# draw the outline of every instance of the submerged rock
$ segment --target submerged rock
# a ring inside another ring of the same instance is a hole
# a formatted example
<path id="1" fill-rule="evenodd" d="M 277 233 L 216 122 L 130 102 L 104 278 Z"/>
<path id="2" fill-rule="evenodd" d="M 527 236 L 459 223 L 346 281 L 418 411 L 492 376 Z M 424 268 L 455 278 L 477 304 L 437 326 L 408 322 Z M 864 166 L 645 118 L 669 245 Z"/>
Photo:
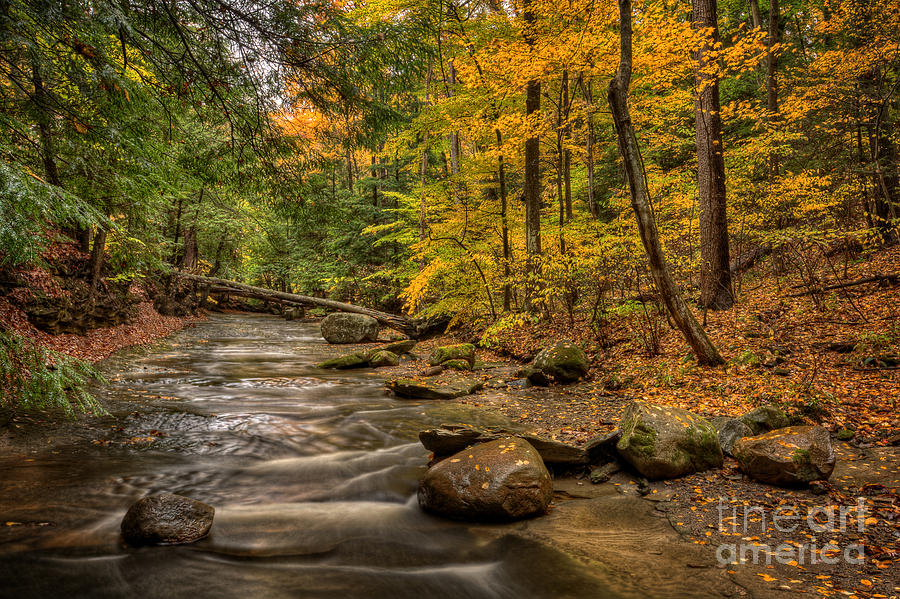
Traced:
<path id="1" fill-rule="evenodd" d="M 762 435 L 740 439 L 735 446 L 734 453 L 742 470 L 751 477 L 765 483 L 784 486 L 804 485 L 816 480 L 827 480 L 835 468 L 835 458 L 829 433 L 825 428 L 818 426 L 794 426 L 771 431 Z"/>
<path id="2" fill-rule="evenodd" d="M 361 368 L 369 365 L 369 361 L 366 352 L 356 352 L 354 353 L 327 360 L 320 363 L 316 364 L 316 368 L 329 369 L 342 369 Z"/>
<path id="3" fill-rule="evenodd" d="M 162 493 L 145 497 L 139 500 L 130 507 L 121 523 L 121 532 L 125 541 L 133 545 L 181 544 L 194 542 L 206 536 L 211 528 L 215 511 L 213 507 L 187 497 L 168 493 Z"/>
<path id="4" fill-rule="evenodd" d="M 468 448 L 431 467 L 418 486 L 418 504 L 425 510 L 455 519 L 508 521 L 536 516 L 545 512 L 552 498 L 553 488 L 552 480 L 538 452 L 527 442 L 520 439 L 507 437 Z"/>
<path id="5" fill-rule="evenodd" d="M 562 383 L 574 382 L 584 377 L 588 371 L 588 364 L 587 359 L 582 349 L 568 340 L 564 340 L 540 351 L 536 356 L 533 362 L 533 368 L 541 372 L 549 378 Z M 533 379 L 530 374 L 529 380 Z M 538 383 L 532 380 L 534 384 Z"/>
<path id="6" fill-rule="evenodd" d="M 321 323 L 321 332 L 326 341 L 333 344 L 360 343 L 366 341 L 373 341 L 377 340 L 379 325 L 377 320 L 367 315 L 341 312 L 329 314 Z"/>
<path id="7" fill-rule="evenodd" d="M 758 435 L 764 433 L 789 426 L 790 422 L 786 414 L 779 407 L 772 405 L 765 405 L 757 408 L 740 417 L 738 419 L 748 426 L 754 435 Z"/>
<path id="8" fill-rule="evenodd" d="M 674 478 L 695 472 L 722 466 L 723 456 L 715 429 L 708 421 L 686 410 L 674 407 L 667 407 L 636 401 L 627 407 L 620 423 L 622 436 L 617 445 L 618 452 L 642 475 L 651 480 Z"/>
<path id="9" fill-rule="evenodd" d="M 430 366 L 436 366 L 441 365 L 448 361 L 455 360 L 463 360 L 467 362 L 470 368 L 474 366 L 475 362 L 475 349 L 474 344 L 464 343 L 437 347 L 433 350 L 429 362 Z"/>
<path id="10" fill-rule="evenodd" d="M 483 387 L 483 383 L 480 379 L 460 378 L 447 382 L 439 382 L 434 379 L 417 380 L 401 378 L 392 380 L 386 382 L 386 386 L 399 397 L 411 399 L 453 399 L 474 393 Z"/>

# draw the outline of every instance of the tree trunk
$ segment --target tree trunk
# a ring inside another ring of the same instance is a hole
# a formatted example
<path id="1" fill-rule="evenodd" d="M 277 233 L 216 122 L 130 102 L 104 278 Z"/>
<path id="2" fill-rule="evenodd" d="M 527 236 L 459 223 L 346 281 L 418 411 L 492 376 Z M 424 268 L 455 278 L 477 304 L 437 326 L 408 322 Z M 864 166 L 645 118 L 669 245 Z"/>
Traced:
<path id="1" fill-rule="evenodd" d="M 780 42 L 780 12 L 778 0 L 770 0 L 769 28 L 767 45 L 768 49 L 766 67 L 766 84 L 768 116 L 771 123 L 777 119 L 779 110 L 778 103 L 778 89 L 776 76 L 777 70 L 777 58 L 774 47 Z M 779 170 L 779 164 L 777 152 L 772 152 L 769 157 L 770 173 L 770 181 L 774 182 Z"/>
<path id="2" fill-rule="evenodd" d="M 453 131 L 450 135 L 450 168 L 453 181 L 453 185 L 454 203 L 460 203 L 462 194 L 461 183 L 459 180 L 460 164 L 460 140 L 458 131 Z M 455 93 L 456 77 L 454 62 L 450 59 L 448 71 L 448 81 L 449 97 L 453 97 Z"/>
<path id="3" fill-rule="evenodd" d="M 511 307 L 511 301 L 512 291 L 510 283 L 511 273 L 511 257 L 508 224 L 508 194 L 505 170 L 505 161 L 504 157 L 501 153 L 498 157 L 498 169 L 497 173 L 501 206 L 501 226 L 503 261 L 503 269 L 505 281 L 503 287 L 503 311 L 508 312 Z M 497 128 L 495 131 L 498 150 L 502 147 L 502 132 Z"/>
<path id="4" fill-rule="evenodd" d="M 541 253 L 540 220 L 541 194 L 539 137 L 533 134 L 525 142 L 524 199 L 525 207 L 526 251 L 526 267 L 528 278 L 526 285 L 526 310 L 530 312 L 533 308 L 533 297 L 536 291 L 536 279 L 539 267 L 539 258 Z M 533 120 L 539 114 L 540 104 L 541 84 L 539 80 L 530 80 L 526 85 L 526 112 L 530 125 L 534 124 Z M 531 0 L 524 0 L 525 39 L 530 48 L 534 46 L 533 29 L 535 22 L 535 16 L 531 9 Z"/>
<path id="5" fill-rule="evenodd" d="M 95 235 L 90 260 L 90 270 L 91 274 L 90 283 L 90 294 L 93 299 L 98 287 L 104 262 L 105 250 L 105 243 L 107 236 L 107 229 L 100 228 Z"/>
<path id="6" fill-rule="evenodd" d="M 423 147 L 420 166 L 420 185 L 421 189 L 419 223 L 419 236 L 420 240 L 424 240 L 426 236 L 426 199 L 425 188 L 428 163 L 428 152 L 427 145 L 429 136 L 427 130 L 424 134 Z M 426 76 L 425 100 L 426 106 L 430 103 L 430 89 L 433 72 L 431 60 L 429 60 Z"/>
<path id="7" fill-rule="evenodd" d="M 587 132 L 586 141 L 586 168 L 588 209 L 593 218 L 598 218 L 598 210 L 596 204 L 594 188 L 594 142 L 595 138 L 594 134 L 593 111 L 593 91 L 592 80 L 585 82 L 582 76 L 580 78 L 582 90 L 587 108 L 586 109 Z"/>
<path id="8" fill-rule="evenodd" d="M 567 222 L 573 219 L 573 210 L 571 194 L 571 151 L 568 146 L 571 136 L 571 126 L 569 122 L 571 101 L 569 90 L 569 75 L 567 70 L 564 70 L 562 76 L 562 91 L 561 93 L 563 104 L 561 108 L 563 121 L 563 148 L 562 165 L 566 220 Z"/>
<path id="9" fill-rule="evenodd" d="M 698 164 L 698 187 L 700 203 L 700 230 L 701 264 L 700 274 L 701 302 L 704 307 L 716 310 L 729 309 L 733 304 L 729 264 L 728 229 L 727 224 L 725 174 L 720 111 L 718 75 L 708 72 L 716 68 L 715 57 L 711 56 L 719 42 L 717 19 L 716 0 L 693 0 L 692 24 L 695 30 L 708 29 L 712 31 L 695 53 L 697 64 L 695 74 L 696 90 L 695 107 L 696 141 Z"/>
<path id="10" fill-rule="evenodd" d="M 616 129 L 618 147 L 623 159 L 630 194 L 642 241 L 647 253 L 652 277 L 659 293 L 670 315 L 695 353 L 698 363 L 710 366 L 721 365 L 724 361 L 680 295 L 669 270 L 662 250 L 656 225 L 651 211 L 648 187 L 638 144 L 630 117 L 627 98 L 632 72 L 632 29 L 630 0 L 619 0 L 621 49 L 620 60 L 616 76 L 611 80 L 608 91 L 608 99 Z"/>
<path id="11" fill-rule="evenodd" d="M 356 313 L 371 316 L 384 325 L 398 330 L 411 337 L 415 338 L 420 334 L 420 330 L 414 322 L 400 316 L 341 302 L 320 298 L 271 290 L 233 281 L 184 273 L 176 272 L 175 276 L 207 285 L 218 287 L 231 288 L 242 292 L 255 294 L 259 299 L 267 299 L 271 301 L 284 302 L 305 305 L 315 305 L 338 311 Z"/>

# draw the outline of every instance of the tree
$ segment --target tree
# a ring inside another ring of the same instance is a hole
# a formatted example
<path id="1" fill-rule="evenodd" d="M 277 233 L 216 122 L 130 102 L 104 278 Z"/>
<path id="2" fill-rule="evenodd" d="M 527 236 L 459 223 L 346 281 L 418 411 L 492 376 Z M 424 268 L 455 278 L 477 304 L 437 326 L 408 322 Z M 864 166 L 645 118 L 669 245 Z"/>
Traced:
<path id="1" fill-rule="evenodd" d="M 540 137 L 532 131 L 525 143 L 525 157 L 524 188 L 527 270 L 529 280 L 526 285 L 526 307 L 529 311 L 533 309 L 533 297 L 536 285 L 535 279 L 538 271 L 541 251 L 540 220 L 541 197 L 540 158 Z M 536 79 L 530 79 L 526 85 L 526 117 L 533 119 L 540 111 L 541 81 Z M 525 0 L 524 11 L 525 38 L 528 45 L 533 51 L 535 18 L 531 5 L 534 0 Z M 534 121 L 529 120 L 528 127 L 534 127 Z"/>
<path id="2" fill-rule="evenodd" d="M 659 234 L 650 206 L 650 199 L 644 167 L 629 111 L 627 98 L 632 72 L 632 21 L 630 0 L 618 0 L 620 19 L 620 60 L 616 75 L 609 84 L 608 99 L 616 129 L 618 148 L 624 162 L 625 172 L 633 207 L 642 241 L 648 257 L 652 277 L 659 293 L 669 313 L 694 351 L 698 362 L 703 365 L 712 366 L 723 364 L 723 359 L 680 295 L 667 264 L 659 239 Z"/>
<path id="3" fill-rule="evenodd" d="M 701 303 L 704 307 L 716 310 L 729 309 L 734 303 L 731 287 L 728 228 L 727 220 L 724 152 L 723 145 L 717 57 L 720 44 L 718 28 L 716 0 L 693 0 L 692 23 L 702 40 L 695 51 L 696 68 L 695 73 L 695 116 L 696 144 L 698 165 L 697 176 L 700 207 L 700 244 L 701 260 L 700 275 Z"/>

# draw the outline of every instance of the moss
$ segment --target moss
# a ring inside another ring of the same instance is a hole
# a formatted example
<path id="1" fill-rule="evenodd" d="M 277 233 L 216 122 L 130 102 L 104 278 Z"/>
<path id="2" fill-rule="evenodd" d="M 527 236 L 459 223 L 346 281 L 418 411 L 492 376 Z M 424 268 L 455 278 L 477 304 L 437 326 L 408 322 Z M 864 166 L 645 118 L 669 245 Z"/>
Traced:
<path id="1" fill-rule="evenodd" d="M 837 433 L 836 438 L 842 441 L 848 441 L 855 436 L 855 431 L 848 429 L 843 429 Z"/>
<path id="2" fill-rule="evenodd" d="M 811 464 L 811 458 L 810 454 L 808 450 L 800 449 L 796 449 L 792 454 L 792 461 L 799 464 Z"/>
<path id="3" fill-rule="evenodd" d="M 648 457 L 655 455 L 656 449 L 656 440 L 658 435 L 657 431 L 641 423 L 638 418 L 634 418 L 631 424 L 631 430 L 624 433 L 617 445 L 618 449 L 628 451 Z"/>

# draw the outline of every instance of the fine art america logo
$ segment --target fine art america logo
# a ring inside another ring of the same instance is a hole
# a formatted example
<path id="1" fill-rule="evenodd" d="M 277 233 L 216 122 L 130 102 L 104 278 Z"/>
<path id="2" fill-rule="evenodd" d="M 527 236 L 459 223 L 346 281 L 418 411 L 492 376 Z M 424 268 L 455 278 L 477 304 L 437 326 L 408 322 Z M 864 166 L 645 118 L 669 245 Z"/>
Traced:
<path id="1" fill-rule="evenodd" d="M 792 565 L 821 564 L 836 564 L 842 561 L 849 564 L 863 564 L 865 559 L 864 546 L 860 543 L 852 543 L 841 546 L 835 541 L 817 541 L 819 536 L 826 537 L 830 534 L 852 532 L 861 533 L 865 531 L 867 510 L 864 498 L 859 498 L 854 506 L 817 506 L 806 511 L 798 506 L 780 505 L 768 511 L 759 506 L 732 505 L 720 497 L 718 507 L 719 532 L 741 537 L 740 541 L 733 543 L 723 543 L 717 548 L 716 555 L 720 564 L 752 563 L 769 565 L 773 562 Z M 801 532 L 805 542 L 786 542 L 773 546 L 758 542 L 759 537 L 747 535 L 770 532 L 772 528 L 783 533 Z"/>

